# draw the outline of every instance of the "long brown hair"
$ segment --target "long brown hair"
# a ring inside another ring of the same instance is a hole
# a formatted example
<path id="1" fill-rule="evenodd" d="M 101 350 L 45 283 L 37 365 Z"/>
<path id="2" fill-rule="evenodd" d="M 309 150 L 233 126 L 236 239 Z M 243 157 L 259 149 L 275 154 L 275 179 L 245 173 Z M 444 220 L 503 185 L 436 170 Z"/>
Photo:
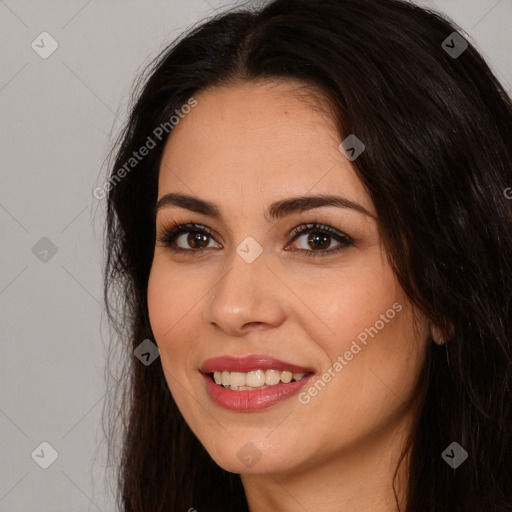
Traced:
<path id="1" fill-rule="evenodd" d="M 354 132 L 367 148 L 353 164 L 376 208 L 382 237 L 398 280 L 409 297 L 431 321 L 447 334 L 446 346 L 432 345 L 425 369 L 425 400 L 411 446 L 407 512 L 512 511 L 512 414 L 511 410 L 512 368 L 512 105 L 509 97 L 471 42 L 458 56 L 447 50 L 454 47 L 453 31 L 460 50 L 465 38 L 462 30 L 441 15 L 399 0 L 276 0 L 259 9 L 234 9 L 199 25 L 168 46 L 147 68 L 134 92 L 129 119 L 113 150 L 107 191 L 105 300 L 112 329 L 111 366 L 122 365 L 104 409 L 111 450 L 110 460 L 117 470 L 118 506 L 125 512 L 188 511 L 248 511 L 240 477 L 218 467 L 187 426 L 169 391 L 159 359 L 146 367 L 132 353 L 144 339 L 154 340 L 149 321 L 146 295 L 155 242 L 155 214 L 159 164 L 169 129 L 149 153 L 119 179 L 119 171 L 152 134 L 197 92 L 216 85 L 229 85 L 241 80 L 297 80 L 326 93 L 342 139 Z M 468 452 L 468 460 L 453 470 L 440 454 L 455 440 Z"/>

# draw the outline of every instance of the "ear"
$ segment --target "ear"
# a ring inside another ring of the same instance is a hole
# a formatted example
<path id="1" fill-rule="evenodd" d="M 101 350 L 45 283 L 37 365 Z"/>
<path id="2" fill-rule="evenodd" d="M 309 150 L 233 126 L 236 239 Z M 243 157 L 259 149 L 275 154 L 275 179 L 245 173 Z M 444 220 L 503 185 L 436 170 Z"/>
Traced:
<path id="1" fill-rule="evenodd" d="M 441 332 L 441 330 L 432 324 L 430 330 L 433 341 L 438 345 L 443 345 L 445 342 L 444 338 Z"/>
<path id="2" fill-rule="evenodd" d="M 432 340 L 438 345 L 442 345 L 446 343 L 453 335 L 453 330 L 454 332 L 453 326 L 450 326 L 449 331 L 449 335 L 443 330 L 437 326 L 432 323 L 430 328 Z"/>

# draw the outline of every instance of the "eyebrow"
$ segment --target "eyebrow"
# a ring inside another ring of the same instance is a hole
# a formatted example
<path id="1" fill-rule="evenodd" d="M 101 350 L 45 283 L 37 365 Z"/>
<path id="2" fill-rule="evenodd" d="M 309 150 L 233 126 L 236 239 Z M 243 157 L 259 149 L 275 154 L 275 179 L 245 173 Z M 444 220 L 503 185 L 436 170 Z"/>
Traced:
<path id="1" fill-rule="evenodd" d="M 275 202 L 271 204 L 265 213 L 265 217 L 268 221 L 282 218 L 293 213 L 298 213 L 316 208 L 328 206 L 351 209 L 375 219 L 375 215 L 371 213 L 361 205 L 341 196 L 329 195 L 317 195 L 313 196 L 303 196 L 293 197 Z M 161 197 L 156 204 L 154 210 L 155 215 L 160 210 L 167 207 L 175 206 L 218 219 L 222 219 L 222 215 L 219 207 L 214 203 L 188 195 L 180 193 L 168 193 Z"/>

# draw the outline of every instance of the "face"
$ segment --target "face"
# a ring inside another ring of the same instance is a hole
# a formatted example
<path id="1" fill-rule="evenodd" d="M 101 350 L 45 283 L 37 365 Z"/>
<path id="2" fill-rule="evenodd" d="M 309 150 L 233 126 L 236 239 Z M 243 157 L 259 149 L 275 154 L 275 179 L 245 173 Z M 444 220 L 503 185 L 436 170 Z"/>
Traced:
<path id="1" fill-rule="evenodd" d="M 148 301 L 150 320 L 170 391 L 189 426 L 216 462 L 227 471 L 245 474 L 297 471 L 328 460 L 336 460 L 375 447 L 411 420 L 413 399 L 418 394 L 419 376 L 426 354 L 426 327 L 403 293 L 388 262 L 379 234 L 375 208 L 348 159 L 339 148 L 341 141 L 327 115 L 294 83 L 248 83 L 205 91 L 194 96 L 198 104 L 176 125 L 166 144 L 159 175 L 158 200 L 162 200 L 156 218 L 157 241 L 149 280 Z M 337 196 L 337 201 L 285 201 L 315 196 Z M 214 382 L 213 371 L 219 380 L 249 389 L 230 389 Z M 192 195 L 193 200 L 179 201 L 166 194 Z M 177 233 L 168 233 L 169 226 L 190 224 Z M 233 359 L 209 360 L 225 356 Z"/>

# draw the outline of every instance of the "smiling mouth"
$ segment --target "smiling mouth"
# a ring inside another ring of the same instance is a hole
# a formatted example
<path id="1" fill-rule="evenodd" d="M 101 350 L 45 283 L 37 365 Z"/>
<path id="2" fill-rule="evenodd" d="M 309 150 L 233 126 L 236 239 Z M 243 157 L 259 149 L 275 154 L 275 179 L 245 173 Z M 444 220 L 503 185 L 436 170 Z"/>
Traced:
<path id="1" fill-rule="evenodd" d="M 244 373 L 240 372 L 221 371 L 217 371 L 209 373 L 210 378 L 218 385 L 226 389 L 235 391 L 252 390 L 260 390 L 281 384 L 287 384 L 293 381 L 297 382 L 307 376 L 312 374 L 312 372 L 294 372 L 287 370 L 284 371 L 272 369 L 266 370 L 256 370 Z"/>

